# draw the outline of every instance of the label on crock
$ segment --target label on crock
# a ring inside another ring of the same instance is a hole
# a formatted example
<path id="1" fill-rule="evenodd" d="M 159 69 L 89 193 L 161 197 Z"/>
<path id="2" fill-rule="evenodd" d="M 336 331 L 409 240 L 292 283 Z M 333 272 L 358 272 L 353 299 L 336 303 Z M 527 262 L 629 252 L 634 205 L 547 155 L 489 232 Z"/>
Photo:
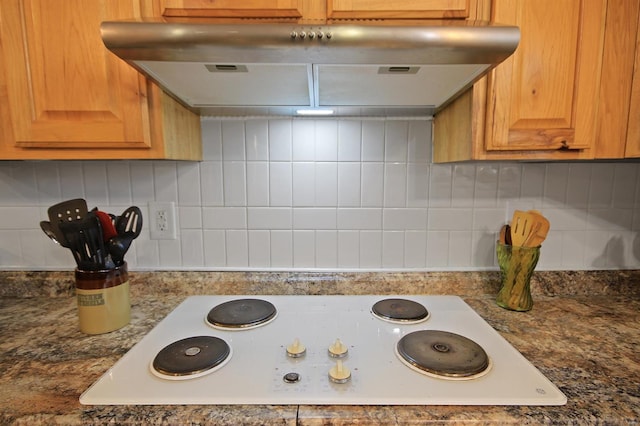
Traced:
<path id="1" fill-rule="evenodd" d="M 78 293 L 78 306 L 95 306 L 104 305 L 105 301 L 102 292 L 94 294 L 82 294 Z"/>
<path id="2" fill-rule="evenodd" d="M 90 334 L 97 334 L 104 333 L 115 330 L 122 327 L 128 323 L 130 319 L 130 311 L 129 282 L 127 281 L 119 285 L 107 288 L 90 290 L 76 289 L 79 323 L 81 331 Z"/>

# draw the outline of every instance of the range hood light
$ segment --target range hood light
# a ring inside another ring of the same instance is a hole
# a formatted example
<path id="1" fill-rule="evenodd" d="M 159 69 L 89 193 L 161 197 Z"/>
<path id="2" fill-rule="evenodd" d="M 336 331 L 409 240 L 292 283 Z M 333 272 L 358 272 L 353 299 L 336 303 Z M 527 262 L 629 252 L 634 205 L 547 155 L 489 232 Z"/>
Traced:
<path id="1" fill-rule="evenodd" d="M 296 112 L 297 115 L 308 116 L 327 116 L 332 115 L 334 114 L 334 110 L 330 109 L 297 109 Z"/>

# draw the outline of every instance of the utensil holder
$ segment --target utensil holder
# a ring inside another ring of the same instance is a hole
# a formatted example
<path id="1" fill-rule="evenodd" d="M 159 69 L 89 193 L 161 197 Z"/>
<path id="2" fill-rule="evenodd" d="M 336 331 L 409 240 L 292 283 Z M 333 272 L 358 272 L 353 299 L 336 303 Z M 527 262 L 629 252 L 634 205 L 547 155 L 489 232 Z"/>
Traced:
<path id="1" fill-rule="evenodd" d="M 77 301 L 80 331 L 89 334 L 100 334 L 117 330 L 130 322 L 130 293 L 127 266 L 126 262 L 120 266 L 113 269 L 93 271 L 76 269 L 75 273 Z"/>
<path id="2" fill-rule="evenodd" d="M 539 259 L 540 253 L 540 246 L 536 247 L 525 247 L 506 245 L 498 242 L 496 247 L 498 262 L 501 273 L 501 282 L 502 286 L 497 296 L 496 303 L 503 308 L 516 311 L 528 311 L 532 309 L 533 303 L 530 290 L 530 280 Z"/>

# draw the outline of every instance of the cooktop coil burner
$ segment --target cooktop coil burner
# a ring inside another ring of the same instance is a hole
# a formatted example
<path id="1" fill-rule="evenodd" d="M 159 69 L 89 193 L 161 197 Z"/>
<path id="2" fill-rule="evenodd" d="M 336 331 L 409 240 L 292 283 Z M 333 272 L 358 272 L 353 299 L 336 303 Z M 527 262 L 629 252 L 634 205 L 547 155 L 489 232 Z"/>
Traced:
<path id="1" fill-rule="evenodd" d="M 242 330 L 250 329 L 265 325 L 272 321 L 276 318 L 277 311 L 274 305 L 266 300 L 258 299 L 237 299 L 222 303 L 211 309 L 205 319 L 207 323 L 214 328 L 227 330 L 231 329 Z"/>
<path id="2" fill-rule="evenodd" d="M 222 339 L 211 336 L 196 336 L 179 340 L 170 344 L 162 349 L 153 360 L 150 366 L 153 374 L 161 378 L 173 380 L 184 380 L 203 376 L 211 373 L 222 367 L 231 357 L 231 347 Z"/>
<path id="3" fill-rule="evenodd" d="M 405 324 L 412 324 L 426 321 L 430 315 L 427 309 L 421 304 L 412 300 L 395 298 L 391 298 L 381 300 L 375 303 L 372 308 L 373 315 L 382 320 L 394 323 Z"/>
<path id="4" fill-rule="evenodd" d="M 450 332 L 435 330 L 421 330 L 407 334 L 398 341 L 396 348 L 396 352 L 402 362 L 418 372 L 434 377 L 456 380 L 467 380 L 481 377 L 489 371 L 491 365 L 489 357 L 481 346 L 466 337 Z"/>

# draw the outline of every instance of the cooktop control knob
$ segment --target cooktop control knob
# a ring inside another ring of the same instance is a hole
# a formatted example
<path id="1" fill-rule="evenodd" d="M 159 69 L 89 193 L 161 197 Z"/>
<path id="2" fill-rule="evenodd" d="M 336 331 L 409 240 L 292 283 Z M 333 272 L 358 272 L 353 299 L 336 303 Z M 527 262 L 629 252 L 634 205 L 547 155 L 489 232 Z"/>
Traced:
<path id="1" fill-rule="evenodd" d="M 337 360 L 335 365 L 330 369 L 328 374 L 330 381 L 335 383 L 342 384 L 348 382 L 351 378 L 351 372 L 347 367 L 343 365 L 342 360 Z"/>
<path id="2" fill-rule="evenodd" d="M 340 358 L 345 357 L 348 353 L 348 349 L 346 345 L 339 339 L 336 339 L 334 343 L 333 343 L 329 346 L 328 351 L 330 356 L 336 358 Z"/>
<path id="3" fill-rule="evenodd" d="M 296 338 L 293 343 L 288 346 L 287 346 L 286 350 L 289 357 L 296 358 L 300 357 L 304 355 L 306 351 L 306 347 L 302 344 L 300 342 L 298 338 Z"/>

